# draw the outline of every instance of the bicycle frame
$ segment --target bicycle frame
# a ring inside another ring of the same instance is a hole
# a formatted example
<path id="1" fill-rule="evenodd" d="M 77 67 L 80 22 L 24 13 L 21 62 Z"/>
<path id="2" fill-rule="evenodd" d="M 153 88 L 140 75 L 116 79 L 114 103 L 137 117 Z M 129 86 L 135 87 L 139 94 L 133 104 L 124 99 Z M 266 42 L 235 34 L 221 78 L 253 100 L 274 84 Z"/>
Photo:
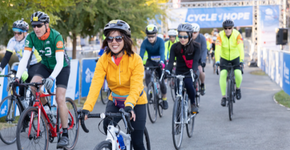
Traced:
<path id="1" fill-rule="evenodd" d="M 119 134 L 123 137 L 124 143 L 125 144 L 127 148 L 131 147 L 131 138 L 130 134 L 126 134 L 126 133 L 120 130 L 113 125 L 108 125 L 107 132 L 107 136 L 106 141 L 111 141 L 112 145 L 112 150 L 118 150 L 119 144 L 118 140 L 117 142 L 117 136 L 115 135 Z M 113 133 L 115 134 L 112 134 Z"/>
<path id="2" fill-rule="evenodd" d="M 58 135 L 58 133 L 61 134 L 59 131 L 59 128 L 63 127 L 60 125 L 59 126 L 58 117 L 59 119 L 58 114 L 57 112 L 57 123 L 53 126 L 51 121 L 47 114 L 46 113 L 40 100 L 41 97 L 46 97 L 56 95 L 52 93 L 45 94 L 47 93 L 44 93 L 40 94 L 39 89 L 39 87 L 37 87 L 37 92 L 35 93 L 36 99 L 34 104 L 33 107 L 37 107 L 38 108 L 38 112 L 37 129 L 37 137 L 39 137 L 40 127 L 41 113 L 43 114 L 46 121 L 49 126 L 49 129 L 51 133 L 52 138 L 53 137 L 57 137 Z M 32 124 L 34 116 L 32 112 L 31 111 L 31 116 L 29 126 L 28 136 L 30 135 L 31 131 Z M 70 111 L 68 111 L 69 114 L 72 119 L 71 127 L 70 125 L 68 128 L 69 131 L 72 127 L 73 128 L 74 123 L 74 119 Z"/>

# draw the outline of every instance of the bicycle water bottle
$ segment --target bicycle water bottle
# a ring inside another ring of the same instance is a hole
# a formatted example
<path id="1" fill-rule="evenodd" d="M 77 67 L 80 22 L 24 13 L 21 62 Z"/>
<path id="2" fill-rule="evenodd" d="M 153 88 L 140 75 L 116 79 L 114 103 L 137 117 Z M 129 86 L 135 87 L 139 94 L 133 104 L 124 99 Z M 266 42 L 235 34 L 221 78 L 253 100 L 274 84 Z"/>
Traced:
<path id="1" fill-rule="evenodd" d="M 120 135 L 117 135 L 117 138 L 119 142 L 120 148 L 121 150 L 125 150 L 126 148 L 125 143 L 124 145 L 124 141 L 122 135 L 118 134 Z"/>
<path id="2" fill-rule="evenodd" d="M 52 121 L 55 125 L 56 123 L 56 118 L 57 112 L 57 108 L 54 104 L 52 107 L 51 105 L 51 109 Z"/>

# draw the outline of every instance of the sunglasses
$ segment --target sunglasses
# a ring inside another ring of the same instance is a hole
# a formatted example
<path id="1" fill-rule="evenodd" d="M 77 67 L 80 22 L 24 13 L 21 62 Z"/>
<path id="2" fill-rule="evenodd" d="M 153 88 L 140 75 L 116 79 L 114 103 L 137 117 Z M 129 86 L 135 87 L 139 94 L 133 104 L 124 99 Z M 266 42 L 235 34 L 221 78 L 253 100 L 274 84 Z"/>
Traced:
<path id="1" fill-rule="evenodd" d="M 169 36 L 169 38 L 176 38 L 176 36 Z"/>
<path id="2" fill-rule="evenodd" d="M 153 38 L 155 38 L 155 36 L 148 36 L 147 35 L 148 39 Z"/>
<path id="3" fill-rule="evenodd" d="M 40 28 L 45 24 L 39 24 L 37 25 L 32 25 L 33 28 L 38 27 L 36 28 Z"/>
<path id="4" fill-rule="evenodd" d="M 21 32 L 14 32 L 14 35 L 21 35 L 23 33 Z"/>
<path id="5" fill-rule="evenodd" d="M 184 38 L 182 39 L 187 39 L 188 37 L 189 36 L 184 36 L 178 35 L 179 40 L 180 39 Z"/>
<path id="6" fill-rule="evenodd" d="M 118 43 L 122 41 L 123 39 L 123 37 L 122 36 L 118 36 L 114 37 L 111 36 L 107 37 L 107 41 L 108 43 L 112 43 L 115 38 L 116 42 L 118 42 Z"/>
<path id="7" fill-rule="evenodd" d="M 231 30 L 233 28 L 231 27 L 229 28 L 224 28 L 224 30 Z"/>

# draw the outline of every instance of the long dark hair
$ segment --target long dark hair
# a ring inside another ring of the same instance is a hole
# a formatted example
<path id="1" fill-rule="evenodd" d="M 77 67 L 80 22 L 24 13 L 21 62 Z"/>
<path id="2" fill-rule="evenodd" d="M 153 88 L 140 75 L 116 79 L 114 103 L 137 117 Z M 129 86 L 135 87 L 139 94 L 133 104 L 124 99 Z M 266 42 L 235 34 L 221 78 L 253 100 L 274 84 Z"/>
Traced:
<path id="1" fill-rule="evenodd" d="M 106 35 L 108 36 L 113 32 L 119 31 L 120 32 L 122 37 L 123 37 L 124 45 L 123 49 L 121 50 L 125 50 L 127 52 L 128 56 L 132 56 L 130 55 L 134 53 L 134 51 L 132 49 L 133 42 L 130 37 L 129 37 L 124 33 L 120 30 L 112 30 Z M 106 47 L 105 51 L 106 53 L 107 54 L 111 52 L 112 52 L 108 45 L 107 38 L 103 41 L 102 48 L 103 50 Z"/>

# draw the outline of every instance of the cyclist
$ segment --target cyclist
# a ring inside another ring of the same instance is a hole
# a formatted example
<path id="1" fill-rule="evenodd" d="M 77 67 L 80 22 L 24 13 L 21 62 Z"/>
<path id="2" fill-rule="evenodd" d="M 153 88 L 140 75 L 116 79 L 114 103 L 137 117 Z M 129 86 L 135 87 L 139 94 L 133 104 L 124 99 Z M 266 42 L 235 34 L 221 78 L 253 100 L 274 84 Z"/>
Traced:
<path id="1" fill-rule="evenodd" d="M 111 20 L 104 28 L 104 33 L 107 38 L 103 42 L 102 48 L 107 47 L 104 54 L 100 58 L 96 66 L 89 93 L 82 111 L 85 115 L 85 121 L 87 118 L 87 114 L 92 111 L 99 95 L 99 92 L 103 84 L 105 75 L 109 86 L 113 93 L 109 96 L 109 100 L 106 107 L 106 112 L 119 112 L 119 108 L 124 108 L 125 111 L 132 113 L 131 122 L 134 130 L 131 134 L 131 138 L 134 150 L 145 150 L 143 142 L 143 136 L 146 120 L 146 108 L 147 100 L 145 91 L 143 91 L 144 86 L 143 84 L 144 68 L 141 57 L 132 50 L 133 43 L 131 39 L 131 33 L 130 26 L 125 22 L 121 20 Z M 104 119 L 104 131 L 107 132 L 107 127 L 110 121 L 109 119 Z M 124 97 L 125 101 L 120 100 L 120 97 Z M 116 119 L 115 122 L 121 121 L 120 119 Z"/>
<path id="2" fill-rule="evenodd" d="M 169 59 L 171 46 L 178 41 L 176 38 L 177 34 L 178 34 L 176 30 L 170 30 L 168 31 L 169 39 L 169 40 L 165 42 L 165 58 L 168 62 Z"/>
<path id="3" fill-rule="evenodd" d="M 191 24 L 185 23 L 183 23 L 178 26 L 178 34 L 179 42 L 176 43 L 172 45 L 169 60 L 168 66 L 166 68 L 166 73 L 169 75 L 173 67 L 174 58 L 176 57 L 176 74 L 183 74 L 187 72 L 192 68 L 194 72 L 197 76 L 199 74 L 198 67 L 198 62 L 200 58 L 200 51 L 201 53 L 200 45 L 192 40 L 192 35 L 193 29 Z M 194 112 L 198 112 L 198 108 L 195 104 L 195 100 L 196 92 L 192 82 L 193 82 L 192 78 L 184 78 L 184 84 L 191 102 L 191 111 Z M 190 75 L 190 73 L 189 73 L 185 75 Z"/>
<path id="4" fill-rule="evenodd" d="M 24 48 L 25 40 L 28 34 L 27 32 L 29 28 L 29 25 L 23 19 L 19 20 L 18 20 L 13 23 L 13 25 L 12 29 L 14 33 L 14 37 L 11 38 L 8 43 L 6 52 L 1 62 L 0 68 L 0 72 L 2 72 L 3 68 L 8 64 L 13 52 L 15 52 L 17 57 L 18 57 L 19 61 L 22 59 L 24 51 Z M 21 77 L 22 81 L 25 82 L 30 82 L 36 71 L 40 65 L 41 58 L 36 50 L 34 52 L 31 58 L 29 65 L 27 66 L 28 70 L 24 71 Z M 24 96 L 24 89 L 22 86 L 20 89 L 20 95 L 23 96 Z"/>
<path id="5" fill-rule="evenodd" d="M 62 136 L 57 144 L 57 148 L 61 148 L 69 144 L 68 133 L 68 109 L 65 102 L 65 97 L 69 74 L 70 74 L 70 60 L 64 50 L 63 39 L 59 32 L 49 27 L 50 20 L 48 15 L 40 11 L 36 11 L 38 12 L 33 13 L 30 20 L 33 28 L 33 32 L 28 35 L 25 42 L 25 46 L 24 50 L 23 59 L 21 59 L 19 67 L 16 76 L 19 78 L 25 69 L 34 46 L 39 53 L 42 58 L 41 64 L 30 82 L 41 82 L 43 78 L 46 78 L 44 85 L 46 89 L 51 89 L 54 83 L 54 80 L 56 80 L 56 100 L 59 111 L 63 131 Z M 45 107 L 45 111 L 49 105 L 44 98 L 41 98 L 41 102 Z M 31 87 L 34 92 L 37 90 L 33 87 Z"/>
<path id="6" fill-rule="evenodd" d="M 201 82 L 201 89 L 200 94 L 203 95 L 205 94 L 205 84 L 204 86 L 205 80 L 205 72 L 204 74 L 202 67 L 203 69 L 206 65 L 206 59 L 208 50 L 207 49 L 207 44 L 206 39 L 200 32 L 199 34 L 200 28 L 200 26 L 198 24 L 194 23 L 192 24 L 191 24 L 193 28 L 192 39 L 196 42 L 200 44 L 201 50 L 201 56 L 199 60 L 199 65 L 198 67 L 200 75 L 199 78 Z"/>
<path id="7" fill-rule="evenodd" d="M 145 67 L 153 66 L 162 66 L 162 69 L 166 68 L 164 63 L 165 57 L 164 52 L 165 50 L 163 38 L 157 37 L 157 28 L 155 25 L 151 24 L 150 24 L 146 27 L 146 31 L 147 37 L 143 42 L 141 45 L 140 54 L 141 58 L 143 59 L 145 51 L 147 51 L 148 57 Z M 166 94 L 167 91 L 165 83 L 163 78 L 161 85 L 161 90 L 163 103 L 162 106 L 163 109 L 168 109 L 168 104 Z M 146 70 L 145 78 L 146 84 L 147 87 L 150 82 L 151 76 L 151 74 L 150 70 Z M 162 74 L 162 70 L 159 68 L 155 70 L 157 70 L 159 77 L 160 78 Z"/>
<path id="8" fill-rule="evenodd" d="M 222 66 L 229 64 L 227 63 L 232 63 L 232 65 L 236 65 L 234 68 L 235 79 L 236 85 L 236 97 L 238 100 L 241 99 L 241 92 L 240 87 L 242 80 L 242 75 L 240 66 L 243 66 L 244 54 L 243 40 L 241 34 L 235 29 L 233 29 L 235 23 L 231 20 L 229 19 L 224 21 L 222 25 L 224 29 L 224 30 L 219 33 L 217 37 L 215 55 L 216 65 L 221 67 L 220 68 L 221 72 L 220 73 L 220 85 L 222 96 L 221 104 L 222 106 L 226 106 L 226 81 L 228 72 L 226 67 Z"/>
<path id="9" fill-rule="evenodd" d="M 211 48 L 211 57 L 213 60 L 213 62 L 215 62 L 215 56 L 214 58 L 215 49 L 215 45 L 218 33 L 216 32 L 215 32 L 213 37 L 212 40 L 213 40 Z M 215 65 L 214 63 L 212 64 Z"/>

